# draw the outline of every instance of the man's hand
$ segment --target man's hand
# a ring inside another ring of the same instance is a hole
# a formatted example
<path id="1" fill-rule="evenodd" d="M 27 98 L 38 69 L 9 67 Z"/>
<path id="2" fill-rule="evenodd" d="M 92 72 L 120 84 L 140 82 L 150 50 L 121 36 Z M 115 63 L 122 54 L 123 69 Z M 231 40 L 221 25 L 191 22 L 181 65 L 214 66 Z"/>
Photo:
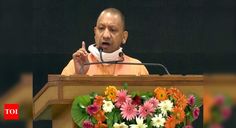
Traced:
<path id="1" fill-rule="evenodd" d="M 89 62 L 88 59 L 88 51 L 87 53 L 85 43 L 86 42 L 82 41 L 82 48 L 81 48 L 75 52 L 72 56 L 74 61 L 75 70 L 76 74 L 86 74 L 88 72 L 89 66 L 90 65 L 84 65 L 84 64 Z"/>

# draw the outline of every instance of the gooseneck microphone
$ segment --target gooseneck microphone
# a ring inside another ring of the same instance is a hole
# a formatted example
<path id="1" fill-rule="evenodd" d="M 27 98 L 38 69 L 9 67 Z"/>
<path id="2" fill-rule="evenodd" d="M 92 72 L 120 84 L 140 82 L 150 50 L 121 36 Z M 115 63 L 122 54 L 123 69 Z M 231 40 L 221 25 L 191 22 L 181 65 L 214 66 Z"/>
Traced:
<path id="1" fill-rule="evenodd" d="M 119 57 L 121 58 L 120 60 L 112 61 L 104 61 L 102 55 L 103 48 L 102 50 L 102 48 L 98 48 L 100 56 L 101 62 L 85 63 L 86 64 L 82 65 L 81 69 L 82 68 L 84 67 L 82 66 L 89 65 L 104 64 L 115 64 L 130 65 L 138 65 L 153 66 L 157 66 L 163 68 L 167 75 L 171 75 L 170 74 L 168 70 L 163 64 L 157 63 L 136 63 L 126 62 L 122 62 L 124 61 L 124 57 L 122 56 L 124 56 L 123 52 L 121 52 L 119 53 Z M 80 70 L 83 71 L 83 69 Z"/>
<path id="2" fill-rule="evenodd" d="M 102 52 L 103 50 L 100 46 L 98 49 L 99 51 L 101 62 L 105 62 L 103 61 Z"/>

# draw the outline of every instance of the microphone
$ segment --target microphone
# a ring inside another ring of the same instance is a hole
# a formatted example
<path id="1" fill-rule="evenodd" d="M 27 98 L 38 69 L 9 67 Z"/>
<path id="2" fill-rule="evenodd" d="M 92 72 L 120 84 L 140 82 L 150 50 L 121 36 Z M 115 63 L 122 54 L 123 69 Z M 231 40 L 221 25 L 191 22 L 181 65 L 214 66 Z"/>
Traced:
<path id="1" fill-rule="evenodd" d="M 102 57 L 102 53 L 103 49 L 100 47 L 98 48 L 99 52 L 101 61 L 104 62 Z"/>
<path id="2" fill-rule="evenodd" d="M 99 47 L 98 50 L 99 50 L 101 62 L 86 63 L 83 65 L 89 65 L 104 64 L 116 64 L 131 65 L 138 65 L 153 66 L 157 66 L 163 68 L 167 75 L 171 75 L 170 74 L 167 68 L 163 64 L 157 63 L 135 63 L 127 62 L 123 62 L 124 60 L 124 53 L 122 52 L 119 53 L 119 57 L 123 58 L 122 59 L 114 61 L 104 61 L 102 55 L 102 53 L 103 49 Z M 83 68 L 82 66 L 81 68 Z"/>

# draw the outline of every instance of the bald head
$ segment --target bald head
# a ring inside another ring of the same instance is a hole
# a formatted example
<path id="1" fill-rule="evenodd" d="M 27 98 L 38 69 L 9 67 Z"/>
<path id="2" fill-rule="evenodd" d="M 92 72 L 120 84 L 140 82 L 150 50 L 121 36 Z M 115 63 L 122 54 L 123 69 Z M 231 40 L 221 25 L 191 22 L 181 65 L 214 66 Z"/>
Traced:
<path id="1" fill-rule="evenodd" d="M 97 48 L 101 47 L 105 53 L 111 53 L 119 49 L 122 44 L 125 44 L 128 37 L 128 31 L 125 30 L 124 16 L 123 15 L 119 10 L 113 8 L 109 8 L 102 11 L 97 20 L 96 27 L 95 25 L 94 30 L 95 36 L 94 36 Z"/>
<path id="2" fill-rule="evenodd" d="M 100 13 L 100 14 L 97 20 L 97 24 L 98 22 L 98 21 L 102 15 L 107 14 L 105 13 L 110 13 L 112 15 L 116 15 L 120 18 L 122 25 L 124 31 L 125 29 L 125 18 L 121 11 L 117 9 L 113 8 L 108 8 L 104 10 Z"/>

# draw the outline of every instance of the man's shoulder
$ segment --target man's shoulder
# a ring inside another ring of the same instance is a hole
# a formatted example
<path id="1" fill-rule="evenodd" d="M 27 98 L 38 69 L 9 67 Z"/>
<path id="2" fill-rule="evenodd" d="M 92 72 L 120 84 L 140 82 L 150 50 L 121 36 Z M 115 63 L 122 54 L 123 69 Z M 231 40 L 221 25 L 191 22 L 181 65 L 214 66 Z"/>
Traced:
<path id="1" fill-rule="evenodd" d="M 131 57 L 127 55 L 124 56 L 126 61 L 134 63 L 143 63 L 141 61 L 135 58 Z"/>

